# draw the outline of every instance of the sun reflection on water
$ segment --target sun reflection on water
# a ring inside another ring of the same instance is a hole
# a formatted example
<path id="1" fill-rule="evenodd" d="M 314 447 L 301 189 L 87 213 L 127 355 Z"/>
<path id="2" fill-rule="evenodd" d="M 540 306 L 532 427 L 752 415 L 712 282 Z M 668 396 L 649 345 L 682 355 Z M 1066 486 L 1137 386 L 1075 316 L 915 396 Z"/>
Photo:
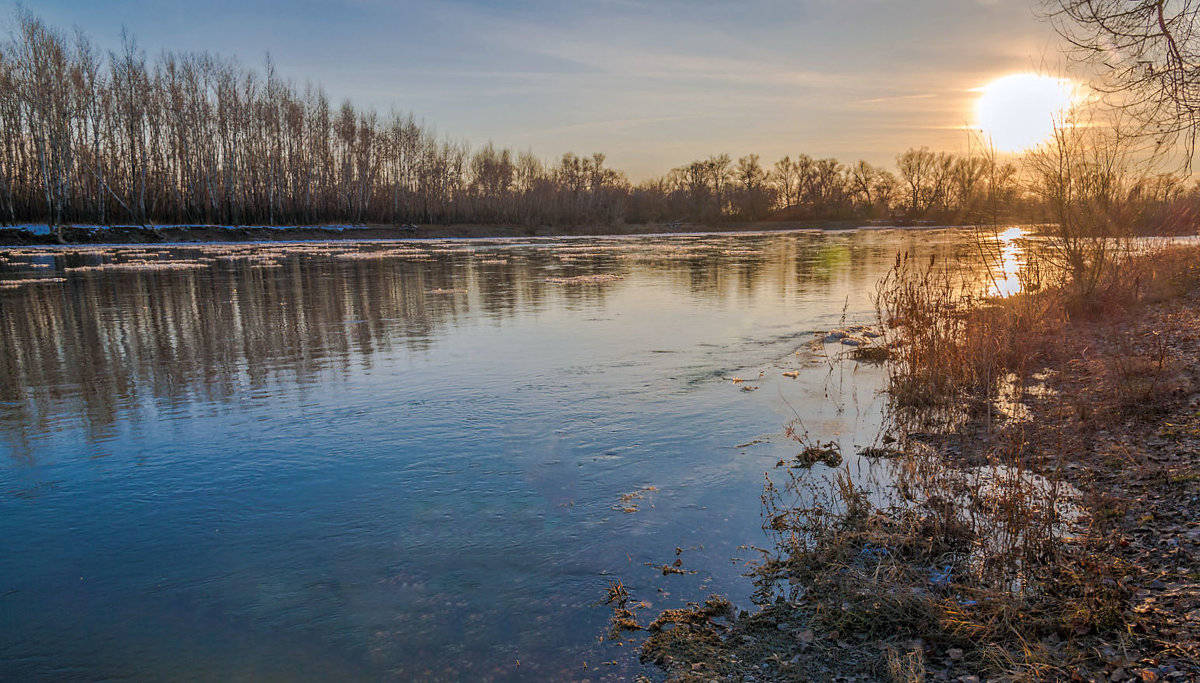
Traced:
<path id="1" fill-rule="evenodd" d="M 1025 264 L 1025 248 L 1023 240 L 1027 232 L 1022 228 L 1014 226 L 996 234 L 996 244 L 992 247 L 995 261 L 991 268 L 991 283 L 987 294 L 991 297 L 1008 297 L 1020 292 L 1022 288 L 1021 271 Z"/>

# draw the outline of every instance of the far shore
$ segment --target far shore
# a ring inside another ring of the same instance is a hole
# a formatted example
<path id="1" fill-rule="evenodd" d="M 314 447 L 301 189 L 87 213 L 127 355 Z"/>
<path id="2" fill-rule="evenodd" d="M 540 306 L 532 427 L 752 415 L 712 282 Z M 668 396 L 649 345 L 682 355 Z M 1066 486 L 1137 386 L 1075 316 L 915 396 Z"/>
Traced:
<path id="1" fill-rule="evenodd" d="M 798 230 L 834 230 L 930 227 L 951 227 L 928 224 L 889 224 L 876 221 L 825 221 L 768 221 L 709 224 L 688 222 L 541 226 L 474 224 L 432 224 L 401 226 L 387 224 L 291 226 L 240 226 L 178 225 L 149 227 L 135 226 L 63 226 L 61 242 L 44 225 L 34 230 L 30 226 L 0 227 L 0 246 L 22 246 L 68 244 L 124 244 L 338 240 L 543 237 L 635 235 L 686 233 L 793 231 Z"/>

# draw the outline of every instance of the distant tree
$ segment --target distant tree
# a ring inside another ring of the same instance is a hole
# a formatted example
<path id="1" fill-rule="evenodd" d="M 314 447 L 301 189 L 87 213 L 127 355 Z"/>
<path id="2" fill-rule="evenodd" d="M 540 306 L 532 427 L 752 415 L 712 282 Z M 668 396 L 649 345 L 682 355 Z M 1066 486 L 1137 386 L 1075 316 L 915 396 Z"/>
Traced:
<path id="1" fill-rule="evenodd" d="M 874 181 L 874 192 L 876 211 L 890 214 L 892 208 L 898 200 L 900 185 L 896 175 L 886 170 L 881 170 L 876 175 Z"/>
<path id="2" fill-rule="evenodd" d="M 60 33 L 51 29 L 25 10 L 18 12 L 17 34 L 11 42 L 7 55 L 11 65 L 8 82 L 12 89 L 12 94 L 24 104 L 42 182 L 48 221 L 60 236 L 59 228 L 65 220 L 70 201 L 73 163 L 72 129 L 79 114 L 78 103 L 67 96 L 71 83 L 75 78 L 73 59 L 65 39 Z"/>
<path id="3" fill-rule="evenodd" d="M 758 154 L 751 154 L 738 159 L 735 171 L 736 190 L 734 203 L 737 214 L 740 218 L 753 221 L 762 218 L 770 210 L 773 199 L 769 182 L 769 173 L 761 166 Z"/>
<path id="4" fill-rule="evenodd" d="M 780 208 L 786 209 L 800 203 L 801 186 L 798 169 L 789 156 L 785 156 L 775 163 L 771 178 L 772 183 L 776 191 Z"/>
<path id="5" fill-rule="evenodd" d="M 702 161 L 694 161 L 686 165 L 672 170 L 669 176 L 669 181 L 672 188 L 672 194 L 683 199 L 690 210 L 690 217 L 696 220 L 704 220 L 704 209 L 711 204 L 712 189 L 709 182 L 708 166 Z"/>
<path id="6" fill-rule="evenodd" d="M 491 221 L 503 220 L 508 206 L 508 201 L 514 180 L 515 168 L 510 150 L 497 150 L 490 141 L 487 145 L 473 154 L 470 165 L 472 198 L 476 205 L 476 209 L 484 220 Z"/>
<path id="7" fill-rule="evenodd" d="M 887 170 L 877 168 L 860 159 L 848 172 L 848 192 L 862 213 L 868 215 L 887 215 L 895 198 L 897 183 L 895 176 Z"/>
<path id="8" fill-rule="evenodd" d="M 919 149 L 909 149 L 897 157 L 896 162 L 902 183 L 906 190 L 909 214 L 918 215 L 924 213 L 931 204 L 930 195 L 932 191 L 931 178 L 935 171 L 936 155 L 923 146 Z"/>
<path id="9" fill-rule="evenodd" d="M 952 162 L 950 174 L 950 197 L 948 204 L 954 208 L 955 212 L 965 218 L 976 216 L 985 210 L 988 198 L 987 183 L 993 160 L 988 157 L 973 155 L 955 157 Z"/>
<path id="10" fill-rule="evenodd" d="M 848 194 L 848 185 L 844 167 L 834 158 L 826 158 L 811 162 L 808 172 L 808 180 L 806 184 L 809 194 L 809 202 L 816 217 L 835 217 L 843 213 L 849 208 L 846 201 Z"/>
<path id="11" fill-rule="evenodd" d="M 729 198 L 731 179 L 733 174 L 731 157 L 727 154 L 711 155 L 703 164 L 712 188 L 712 205 L 707 212 L 707 216 L 718 220 L 726 215 L 726 208 Z"/>

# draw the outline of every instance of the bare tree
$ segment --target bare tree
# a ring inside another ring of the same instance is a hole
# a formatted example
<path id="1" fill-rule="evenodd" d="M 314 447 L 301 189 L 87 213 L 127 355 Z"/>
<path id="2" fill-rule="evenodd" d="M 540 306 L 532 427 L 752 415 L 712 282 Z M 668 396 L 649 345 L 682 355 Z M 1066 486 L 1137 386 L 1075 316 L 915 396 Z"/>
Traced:
<path id="1" fill-rule="evenodd" d="M 891 172 L 873 166 L 865 161 L 861 160 L 850 168 L 847 191 L 865 215 L 887 215 L 896 198 L 897 180 Z"/>
<path id="2" fill-rule="evenodd" d="M 1048 234 L 1048 256 L 1081 301 L 1087 301 L 1106 283 L 1105 279 L 1119 275 L 1113 267 L 1126 247 L 1119 239 L 1129 236 L 1143 202 L 1138 201 L 1136 189 L 1140 175 L 1130 136 L 1124 135 L 1118 121 L 1101 124 L 1082 120 L 1075 125 L 1057 125 L 1049 142 L 1029 152 L 1026 157 L 1030 191 L 1042 200 L 1052 227 Z"/>
<path id="3" fill-rule="evenodd" d="M 931 205 L 932 181 L 936 159 L 936 155 L 925 147 L 918 149 L 910 149 L 898 156 L 896 160 L 902 183 L 906 186 L 908 198 L 908 209 L 911 214 L 916 215 L 924 213 Z"/>
<path id="4" fill-rule="evenodd" d="M 1200 0 L 1043 0 L 1046 15 L 1057 30 L 1072 46 L 1074 56 L 1098 69 L 1101 77 L 1093 86 L 1109 96 L 1110 101 L 1133 116 L 1141 127 L 1141 133 L 1151 135 L 1153 144 L 1161 149 L 1176 141 L 1182 141 L 1186 162 L 1190 163 L 1200 126 Z"/>
<path id="5" fill-rule="evenodd" d="M 761 166 L 758 154 L 751 154 L 738 159 L 735 172 L 736 188 L 735 208 L 740 218 L 748 220 L 757 220 L 763 217 L 769 209 L 773 200 L 769 183 L 769 173 Z"/>
<path id="6" fill-rule="evenodd" d="M 789 156 L 785 156 L 775 163 L 771 178 L 782 208 L 786 209 L 800 203 L 800 189 L 798 169 Z"/>
<path id="7" fill-rule="evenodd" d="M 61 228 L 69 208 L 73 163 L 72 128 L 78 115 L 77 102 L 65 96 L 73 79 L 73 59 L 64 37 L 22 9 L 18 15 L 18 37 L 12 41 L 9 53 L 12 65 L 11 82 L 13 93 L 26 107 L 43 188 L 48 221 L 61 240 Z"/>

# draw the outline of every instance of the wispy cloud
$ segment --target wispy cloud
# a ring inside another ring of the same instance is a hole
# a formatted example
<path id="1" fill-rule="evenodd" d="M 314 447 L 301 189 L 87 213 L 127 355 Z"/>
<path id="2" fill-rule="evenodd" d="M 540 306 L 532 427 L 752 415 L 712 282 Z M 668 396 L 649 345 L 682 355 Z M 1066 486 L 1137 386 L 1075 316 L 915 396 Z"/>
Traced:
<path id="1" fill-rule="evenodd" d="M 848 103 L 854 105 L 885 103 L 936 98 L 938 94 L 932 93 L 924 93 L 920 94 L 916 94 L 892 96 L 854 100 Z"/>
<path id="2" fill-rule="evenodd" d="M 643 117 L 590 121 L 538 130 L 544 133 L 550 134 L 571 132 L 621 130 L 649 125 L 674 122 L 704 118 L 704 115 L 693 115 L 689 116 L 675 116 Z"/>

